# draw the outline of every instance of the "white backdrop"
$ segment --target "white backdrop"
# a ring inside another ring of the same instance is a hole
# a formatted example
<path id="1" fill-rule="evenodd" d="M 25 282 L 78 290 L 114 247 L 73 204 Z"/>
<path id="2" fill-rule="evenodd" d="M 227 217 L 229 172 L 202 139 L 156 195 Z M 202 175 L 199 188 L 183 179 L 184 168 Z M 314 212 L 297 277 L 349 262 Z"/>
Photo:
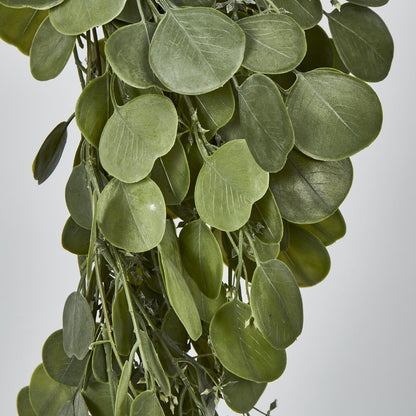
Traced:
<path id="1" fill-rule="evenodd" d="M 416 228 L 414 218 L 416 197 L 414 156 L 416 152 L 414 129 L 415 66 L 413 22 L 416 11 L 416 4 L 410 0 L 392 1 L 386 6 L 377 10 L 390 28 L 396 44 L 395 59 L 390 76 L 383 83 L 373 85 L 383 103 L 385 118 L 382 133 L 373 145 L 353 158 L 355 177 L 351 192 L 341 208 L 347 223 L 347 236 L 330 248 L 332 269 L 327 279 L 318 286 L 303 291 L 305 322 L 303 333 L 295 344 L 288 349 L 288 365 L 283 377 L 269 386 L 258 407 L 266 410 L 271 400 L 279 399 L 275 416 L 389 416 L 393 415 L 412 416 L 416 414 L 416 402 L 414 398 L 416 337 L 414 332 L 416 312 L 415 234 Z M 2 414 L 16 415 L 15 400 L 18 390 L 29 382 L 32 371 L 41 360 L 41 348 L 48 335 L 61 327 L 61 313 L 66 296 L 77 287 L 78 277 L 76 258 L 60 247 L 61 230 L 68 216 L 64 200 L 64 187 L 71 170 L 72 159 L 78 140 L 76 129 L 71 128 L 63 160 L 54 175 L 39 188 L 32 178 L 31 164 L 42 141 L 53 127 L 72 113 L 80 89 L 72 62 L 57 80 L 41 83 L 31 78 L 28 59 L 11 46 L 0 42 L 1 193 L 0 216 L 0 256 L 1 260 L 0 307 L 2 374 L 1 380 Z M 221 407 L 220 416 L 233 414 L 225 407 Z"/>

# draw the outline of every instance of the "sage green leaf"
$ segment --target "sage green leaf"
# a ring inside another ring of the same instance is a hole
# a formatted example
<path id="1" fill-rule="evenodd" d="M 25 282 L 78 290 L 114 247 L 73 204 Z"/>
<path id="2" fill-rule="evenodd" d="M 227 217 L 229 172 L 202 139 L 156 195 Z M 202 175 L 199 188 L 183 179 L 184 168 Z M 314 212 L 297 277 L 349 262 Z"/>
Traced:
<path id="1" fill-rule="evenodd" d="M 312 286 L 322 281 L 328 275 L 330 268 L 330 257 L 325 247 L 317 237 L 298 226 L 293 224 L 288 224 L 289 240 L 289 244 L 286 250 L 280 252 L 279 259 L 282 261 L 290 268 L 295 277 L 297 282 L 300 287 L 307 287 Z"/>
<path id="2" fill-rule="evenodd" d="M 58 164 L 62 155 L 67 139 L 67 132 L 68 122 L 61 122 L 56 126 L 46 138 L 36 156 L 33 163 L 32 168 L 34 179 L 37 180 L 39 185 L 46 181 L 53 172 Z"/>
<path id="3" fill-rule="evenodd" d="M 106 0 L 85 2 L 84 0 L 65 0 L 63 3 L 51 9 L 50 14 L 51 22 L 55 28 L 63 34 L 72 35 L 78 35 L 94 27 L 103 25 L 109 22 L 117 16 L 124 8 L 126 0 Z"/>
<path id="4" fill-rule="evenodd" d="M 311 233 L 317 237 L 326 247 L 332 244 L 336 241 L 344 236 L 346 232 L 346 226 L 345 221 L 340 211 L 338 210 L 329 217 L 320 222 L 312 224 L 304 224 L 300 227 Z"/>
<path id="5" fill-rule="evenodd" d="M 101 135 L 105 125 L 108 119 L 111 115 L 113 111 L 113 107 L 110 98 L 110 80 L 107 74 L 96 78 L 90 82 L 82 92 L 77 102 L 75 110 L 76 122 L 82 134 L 89 143 L 98 148 Z"/>
<path id="6" fill-rule="evenodd" d="M 164 232 L 166 211 L 165 204 L 161 191 L 151 179 L 147 178 L 137 183 L 126 184 L 113 178 L 106 186 L 100 195 L 97 206 L 97 222 L 102 233 L 107 240 L 117 247 L 134 252 L 144 252 L 153 248 L 161 241 Z"/>
<path id="7" fill-rule="evenodd" d="M 351 156 L 371 144 L 377 136 L 381 128 L 382 120 L 382 111 L 380 102 L 375 92 L 365 83 L 358 79 L 334 70 L 317 69 L 303 74 L 297 72 L 297 81 L 291 90 L 286 102 L 295 133 L 296 146 L 305 154 L 319 160 L 339 160 Z"/>
<path id="8" fill-rule="evenodd" d="M 269 342 L 276 348 L 285 348 L 292 344 L 302 331 L 303 323 L 303 311 L 302 300 L 300 292 L 294 276 L 290 270 L 282 261 L 276 260 L 270 260 L 257 266 L 252 279 L 250 303 L 255 325 Z"/>
<path id="9" fill-rule="evenodd" d="M 270 260 L 276 259 L 280 251 L 280 244 L 271 243 L 271 244 L 262 242 L 256 235 L 252 240 L 252 245 L 253 243 L 259 262 L 266 262 Z M 256 257 L 255 259 L 254 253 L 250 246 L 248 246 L 244 253 L 246 257 L 253 262 L 256 262 Z M 247 261 L 246 264 L 247 267 Z"/>
<path id="10" fill-rule="evenodd" d="M 87 362 L 87 356 L 82 360 L 78 360 L 75 356 L 68 357 L 63 348 L 63 330 L 58 330 L 48 337 L 42 349 L 42 360 L 45 370 L 51 378 L 60 383 L 72 386 L 78 386 L 79 383 L 84 373 Z"/>
<path id="11" fill-rule="evenodd" d="M 79 389 L 75 395 L 74 402 L 74 406 L 75 416 L 89 416 L 88 409 L 84 399 L 80 390 Z"/>
<path id="12" fill-rule="evenodd" d="M 178 243 L 176 235 L 175 226 L 172 221 L 166 221 L 166 229 L 162 240 L 159 245 L 159 250 L 161 261 L 164 283 L 169 301 L 173 309 L 193 340 L 197 340 L 202 335 L 202 328 L 198 311 L 184 276 L 184 271 L 180 255 Z"/>
<path id="13" fill-rule="evenodd" d="M 270 14 L 257 14 L 238 20 L 238 23 L 243 30 L 246 36 L 246 48 L 243 62 L 243 66 L 251 71 L 274 74 L 284 73 L 294 69 L 301 62 L 305 55 L 306 51 L 306 43 L 304 31 L 300 27 L 292 18 L 287 15 L 281 14 Z"/>
<path id="14" fill-rule="evenodd" d="M 191 98 L 197 110 L 198 118 L 203 128 L 210 131 L 209 132 L 211 136 L 220 128 L 228 123 L 232 118 L 235 108 L 235 102 L 234 97 L 230 83 L 226 83 L 223 87 L 202 95 L 197 95 Z"/>
<path id="15" fill-rule="evenodd" d="M 270 175 L 270 188 L 273 193 L 283 218 L 296 223 L 314 223 L 322 220 L 333 214 L 344 200 L 352 184 L 353 172 L 351 163 L 349 159 L 331 162 L 318 161 L 310 158 L 297 151 L 292 151 L 284 168 L 280 173 Z"/>
<path id="16" fill-rule="evenodd" d="M 130 416 L 144 416 L 142 415 L 151 416 L 164 416 L 165 414 L 155 393 L 155 392 L 147 390 L 141 393 L 133 400 L 130 411 Z"/>
<path id="17" fill-rule="evenodd" d="M 128 391 L 131 374 L 131 367 L 128 360 L 124 363 L 123 367 L 117 390 L 115 404 L 115 409 L 114 416 L 127 416 L 128 409 L 127 404 L 128 406 Z"/>
<path id="18" fill-rule="evenodd" d="M 320 0 L 273 0 L 278 7 L 283 9 L 287 12 L 289 16 L 296 20 L 302 28 L 307 29 L 312 27 L 319 23 L 322 17 L 322 6 Z"/>
<path id="19" fill-rule="evenodd" d="M 162 327 L 162 332 L 183 350 L 185 351 L 189 349 L 188 345 L 188 335 L 186 330 L 174 311 L 173 309 L 169 309 L 166 313 L 163 320 Z"/>
<path id="20" fill-rule="evenodd" d="M 29 392 L 29 386 L 26 386 L 19 391 L 17 398 L 17 404 L 18 416 L 37 416 L 37 415 L 34 410 L 30 401 Z"/>
<path id="21" fill-rule="evenodd" d="M 312 28 L 305 31 L 307 46 L 307 53 L 297 69 L 300 71 L 304 72 L 323 67 L 332 67 L 334 56 L 333 49 L 331 41 L 323 28 L 317 25 Z"/>
<path id="22" fill-rule="evenodd" d="M 335 10 L 331 13 L 327 14 L 329 25 L 337 51 L 348 69 L 356 76 L 366 81 L 376 82 L 384 79 L 389 72 L 393 58 L 394 48 L 393 40 L 387 27 L 382 19 L 375 12 L 370 9 L 352 4 L 347 3 L 341 7 L 341 11 Z"/>
<path id="23" fill-rule="evenodd" d="M 268 383 L 258 383 L 243 379 L 227 371 L 226 370 L 223 384 L 221 390 L 224 399 L 227 405 L 234 411 L 238 413 L 249 413 L 255 405 L 263 393 Z"/>
<path id="24" fill-rule="evenodd" d="M 69 217 L 65 224 L 62 234 L 61 240 L 63 248 L 72 253 L 78 255 L 87 255 L 89 248 L 91 231 L 81 227 L 70 217 Z"/>
<path id="25" fill-rule="evenodd" d="M 74 221 L 80 226 L 86 229 L 90 229 L 92 222 L 92 214 L 91 193 L 89 187 L 89 183 L 86 170 L 84 164 L 81 163 L 73 168 L 73 169 L 66 185 L 65 192 L 65 198 L 67 207 Z"/>
<path id="26" fill-rule="evenodd" d="M 176 140 L 174 145 L 168 153 L 155 161 L 150 177 L 154 180 L 161 190 L 165 201 L 166 205 L 177 205 L 181 203 L 188 193 L 190 182 L 190 172 L 185 152 L 180 141 Z"/>
<path id="27" fill-rule="evenodd" d="M 31 72 L 34 78 L 40 81 L 44 81 L 52 79 L 56 77 L 61 73 L 70 57 L 74 48 L 76 37 L 64 35 L 55 29 L 50 22 L 49 18 L 46 18 L 39 27 L 34 37 L 30 51 L 30 66 Z"/>
<path id="28" fill-rule="evenodd" d="M 77 416 L 75 413 L 74 405 L 72 400 L 68 400 L 70 401 L 65 402 L 59 410 L 56 416 Z"/>
<path id="29" fill-rule="evenodd" d="M 373 7 L 377 7 L 382 6 L 388 3 L 389 0 L 348 0 L 349 2 L 357 5 Z"/>
<path id="30" fill-rule="evenodd" d="M 112 306 L 112 317 L 114 338 L 117 350 L 120 354 L 125 356 L 129 355 L 131 349 L 133 345 L 134 341 L 133 323 L 129 311 L 128 304 L 124 288 L 121 288 L 115 296 Z"/>
<path id="31" fill-rule="evenodd" d="M 268 244 L 275 244 L 279 243 L 283 235 L 283 225 L 281 216 L 272 192 L 268 189 L 265 194 L 261 199 L 254 203 L 249 221 L 248 223 L 252 232 L 254 232 L 256 237 L 262 242 Z"/>
<path id="32" fill-rule="evenodd" d="M 48 376 L 42 364 L 40 364 L 35 370 L 31 378 L 29 388 L 30 402 L 36 414 L 44 416 L 56 416 L 61 407 L 69 400 L 72 400 L 74 393 L 75 395 L 76 388 L 59 383 Z"/>
<path id="33" fill-rule="evenodd" d="M 105 170 L 111 175 L 124 182 L 130 183 L 139 181 L 147 176 L 150 172 L 156 159 L 169 151 L 175 143 L 178 119 L 175 107 L 171 100 L 161 95 L 148 94 L 135 98 L 120 108 L 116 108 L 114 113 L 110 118 L 104 128 L 99 145 L 100 159 Z"/>
<path id="34" fill-rule="evenodd" d="M 211 7 L 215 4 L 215 0 L 171 0 L 171 3 L 178 7 L 188 7 L 186 6 L 193 7 Z"/>
<path id="35" fill-rule="evenodd" d="M 103 344 L 98 344 L 94 346 L 92 358 L 92 371 L 95 379 L 103 383 L 108 383 L 108 379 L 107 366 L 105 351 Z"/>
<path id="36" fill-rule="evenodd" d="M 63 344 L 64 350 L 68 357 L 74 356 L 80 360 L 84 359 L 88 352 L 90 344 L 94 341 L 95 325 L 93 317 L 88 303 L 81 293 L 77 292 L 74 292 L 70 294 L 65 303 L 63 314 Z"/>
<path id="37" fill-rule="evenodd" d="M 223 269 L 223 264 L 221 251 L 216 239 L 208 227 L 200 220 L 195 220 L 185 225 L 182 230 L 179 237 L 179 245 L 183 264 L 190 277 L 195 281 L 202 293 L 209 297 L 214 299 L 218 297 L 221 288 Z"/>
<path id="38" fill-rule="evenodd" d="M 249 149 L 245 140 L 233 140 L 220 147 L 213 155 L 208 157 L 199 173 L 195 187 L 195 205 L 202 220 L 214 227 L 224 231 L 233 231 L 238 229 L 246 223 L 250 216 L 252 204 L 258 200 L 265 194 L 268 184 L 268 175 L 255 161 Z"/>
<path id="39" fill-rule="evenodd" d="M 149 45 L 157 26 L 154 22 L 141 22 L 136 24 L 125 26 L 119 29 L 110 36 L 105 45 L 105 53 L 109 63 L 116 74 L 119 78 L 128 84 L 135 87 L 145 89 L 154 86 L 160 86 L 160 83 L 152 71 L 149 64 Z"/>
<path id="40" fill-rule="evenodd" d="M 177 93 L 189 95 L 197 95 L 206 93 L 217 89 L 224 85 L 240 67 L 244 56 L 245 40 L 244 33 L 237 24 L 224 14 L 216 10 L 203 7 L 169 9 L 155 31 L 150 47 L 150 64 L 154 72 L 162 83 L 168 88 Z"/>
<path id="41" fill-rule="evenodd" d="M 263 169 L 270 172 L 276 172 L 282 169 L 286 161 L 288 154 L 293 147 L 294 143 L 294 131 L 287 110 L 280 93 L 274 82 L 266 76 L 261 74 L 254 74 L 247 79 L 238 89 L 240 126 L 242 133 L 242 137 L 245 138 L 251 152 L 258 165 Z"/>
<path id="42" fill-rule="evenodd" d="M 114 412 L 112 402 L 111 403 L 110 387 L 108 383 L 103 383 L 91 380 L 87 384 L 84 394 L 84 398 L 88 408 L 92 416 L 114 416 Z"/>
<path id="43" fill-rule="evenodd" d="M 6 42 L 15 46 L 25 55 L 29 55 L 30 48 L 32 44 L 33 39 L 38 28 L 43 21 L 48 16 L 48 11 L 39 11 L 28 8 L 22 8 L 16 9 L 4 6 L 0 4 L 0 38 Z"/>
<path id="44" fill-rule="evenodd" d="M 49 9 L 63 2 L 65 0 L 0 0 L 0 4 L 10 7 L 15 8 L 21 8 L 26 7 L 39 10 L 44 10 Z"/>
<path id="45" fill-rule="evenodd" d="M 285 350 L 280 350 L 273 348 L 256 327 L 250 322 L 251 312 L 250 306 L 234 298 L 233 301 L 225 304 L 217 311 L 212 320 L 210 326 L 210 337 L 213 349 L 216 355 L 222 364 L 227 370 L 244 379 L 259 382 L 268 382 L 277 379 L 284 371 L 286 364 L 286 355 Z"/>

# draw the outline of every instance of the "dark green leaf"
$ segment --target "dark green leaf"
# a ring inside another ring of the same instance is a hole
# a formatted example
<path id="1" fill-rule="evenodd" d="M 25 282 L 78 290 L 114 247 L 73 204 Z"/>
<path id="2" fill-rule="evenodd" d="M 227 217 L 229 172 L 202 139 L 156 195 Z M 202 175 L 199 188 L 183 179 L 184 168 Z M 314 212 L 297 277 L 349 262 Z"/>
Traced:
<path id="1" fill-rule="evenodd" d="M 75 411 L 73 402 L 74 401 L 70 400 L 66 402 L 65 402 L 58 412 L 56 416 L 77 416 L 79 415 L 75 415 Z"/>
<path id="2" fill-rule="evenodd" d="M 29 392 L 29 386 L 25 386 L 27 387 L 22 388 L 18 394 L 17 399 L 17 404 L 18 416 L 37 416 L 37 415 L 34 410 L 30 401 Z"/>
<path id="3" fill-rule="evenodd" d="M 171 3 L 178 7 L 187 7 L 185 6 L 194 7 L 212 7 L 215 2 L 215 0 L 171 0 Z"/>
<path id="4" fill-rule="evenodd" d="M 103 383 L 107 383 L 108 381 L 107 365 L 106 358 L 105 348 L 102 344 L 98 344 L 93 347 L 92 364 L 92 368 L 93 374 L 95 379 Z"/>
<path id="5" fill-rule="evenodd" d="M 322 6 L 320 0 L 273 0 L 276 5 L 281 8 L 287 11 L 288 15 L 296 20 L 300 26 L 306 29 L 310 28 L 318 24 L 321 19 L 322 15 Z"/>
<path id="6" fill-rule="evenodd" d="M 130 411 L 130 416 L 164 416 L 165 414 L 155 393 L 155 392 L 147 390 L 141 393 L 136 397 L 132 403 Z"/>
<path id="7" fill-rule="evenodd" d="M 63 248 L 74 254 L 79 255 L 87 255 L 88 253 L 90 241 L 90 230 L 81 227 L 70 217 L 67 221 L 64 227 L 61 240 Z"/>
<path id="8" fill-rule="evenodd" d="M 33 163 L 32 168 L 34 179 L 37 180 L 39 185 L 46 181 L 53 172 L 58 164 L 62 155 L 67 139 L 67 132 L 68 122 L 62 122 L 57 125 L 47 137 L 43 143 L 36 156 Z"/>
<path id="9" fill-rule="evenodd" d="M 349 2 L 357 5 L 373 7 L 377 7 L 382 6 L 388 3 L 389 0 L 348 0 Z"/>
<path id="10" fill-rule="evenodd" d="M 121 288 L 115 296 L 112 307 L 112 317 L 114 338 L 118 352 L 122 355 L 127 356 L 129 354 L 134 342 L 133 323 L 129 311 L 128 304 L 124 288 Z"/>
<path id="11" fill-rule="evenodd" d="M 88 408 L 92 416 L 114 416 L 114 412 L 111 400 L 110 387 L 108 383 L 103 383 L 91 380 L 90 380 L 87 385 L 86 389 L 84 393 L 84 398 Z"/>
<path id="12" fill-rule="evenodd" d="M 185 351 L 190 347 L 187 347 L 188 341 L 188 335 L 186 330 L 174 311 L 173 309 L 169 309 L 166 313 L 163 320 L 162 327 L 162 332 L 183 350 Z"/>

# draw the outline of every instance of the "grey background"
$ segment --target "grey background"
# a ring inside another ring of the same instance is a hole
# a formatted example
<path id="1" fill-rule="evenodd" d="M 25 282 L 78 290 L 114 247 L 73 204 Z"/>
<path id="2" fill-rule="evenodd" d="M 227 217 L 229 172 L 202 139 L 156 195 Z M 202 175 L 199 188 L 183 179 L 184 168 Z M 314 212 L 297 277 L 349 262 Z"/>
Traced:
<path id="1" fill-rule="evenodd" d="M 316 287 L 303 290 L 305 324 L 303 332 L 296 343 L 288 349 L 288 366 L 283 376 L 268 387 L 258 406 L 265 410 L 274 398 L 278 398 L 278 409 L 272 414 L 284 416 L 371 416 L 416 415 L 416 403 L 414 399 L 416 338 L 414 333 L 416 276 L 415 269 L 415 172 L 414 162 L 416 147 L 414 142 L 415 94 L 414 18 L 416 6 L 411 0 L 392 1 L 386 6 L 377 10 L 391 30 L 396 46 L 394 63 L 390 76 L 383 83 L 373 85 L 383 103 L 385 118 L 382 133 L 373 145 L 352 158 L 355 171 L 355 179 L 351 192 L 341 208 L 347 223 L 347 236 L 330 248 L 332 270 L 326 280 Z M 76 259 L 60 247 L 61 230 L 68 216 L 64 200 L 64 187 L 71 170 L 72 159 L 78 140 L 76 128 L 71 128 L 63 161 L 53 176 L 39 188 L 32 178 L 31 164 L 42 141 L 53 127 L 72 113 L 80 89 L 72 61 L 58 79 L 43 84 L 31 78 L 28 59 L 12 47 L 0 42 L 1 161 L 0 248 L 1 267 L 0 290 L 0 326 L 2 415 L 16 415 L 15 398 L 19 389 L 29 383 L 31 373 L 41 360 L 41 348 L 47 336 L 60 327 L 62 308 L 68 294 L 77 288 L 78 278 Z M 233 414 L 222 405 L 220 416 Z M 329 9 L 329 0 L 323 3 Z"/>

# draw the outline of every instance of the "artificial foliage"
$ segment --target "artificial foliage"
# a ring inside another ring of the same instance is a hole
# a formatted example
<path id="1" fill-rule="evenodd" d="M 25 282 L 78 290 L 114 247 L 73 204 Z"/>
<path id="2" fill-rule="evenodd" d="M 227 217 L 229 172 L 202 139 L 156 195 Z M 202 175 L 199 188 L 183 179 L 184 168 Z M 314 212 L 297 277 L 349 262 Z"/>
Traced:
<path id="1" fill-rule="evenodd" d="M 286 366 L 286 349 L 300 336 L 304 320 L 300 288 L 313 286 L 327 277 L 331 261 L 326 247 L 345 235 L 345 223 L 339 208 L 352 185 L 353 169 L 349 157 L 368 146 L 378 135 L 382 122 L 382 109 L 376 94 L 366 82 L 382 81 L 389 72 L 394 48 L 390 33 L 373 7 L 385 5 L 387 0 L 322 1 L 318 0 L 87 0 L 0 0 L 0 37 L 29 56 L 32 75 L 42 81 L 57 77 L 73 55 L 82 90 L 72 115 L 66 115 L 46 138 L 33 162 L 33 175 L 40 185 L 52 174 L 65 148 L 68 124 L 76 122 L 82 137 L 64 193 L 70 217 L 63 227 L 62 246 L 78 257 L 80 279 L 63 308 L 62 328 L 50 335 L 42 348 L 42 361 L 16 399 L 19 416 L 111 416 L 216 415 L 217 402 L 222 398 L 235 412 L 271 414 L 277 403 L 262 411 L 254 406 L 268 383 L 280 377 Z M 331 38 L 319 24 L 322 18 L 328 20 Z"/>

